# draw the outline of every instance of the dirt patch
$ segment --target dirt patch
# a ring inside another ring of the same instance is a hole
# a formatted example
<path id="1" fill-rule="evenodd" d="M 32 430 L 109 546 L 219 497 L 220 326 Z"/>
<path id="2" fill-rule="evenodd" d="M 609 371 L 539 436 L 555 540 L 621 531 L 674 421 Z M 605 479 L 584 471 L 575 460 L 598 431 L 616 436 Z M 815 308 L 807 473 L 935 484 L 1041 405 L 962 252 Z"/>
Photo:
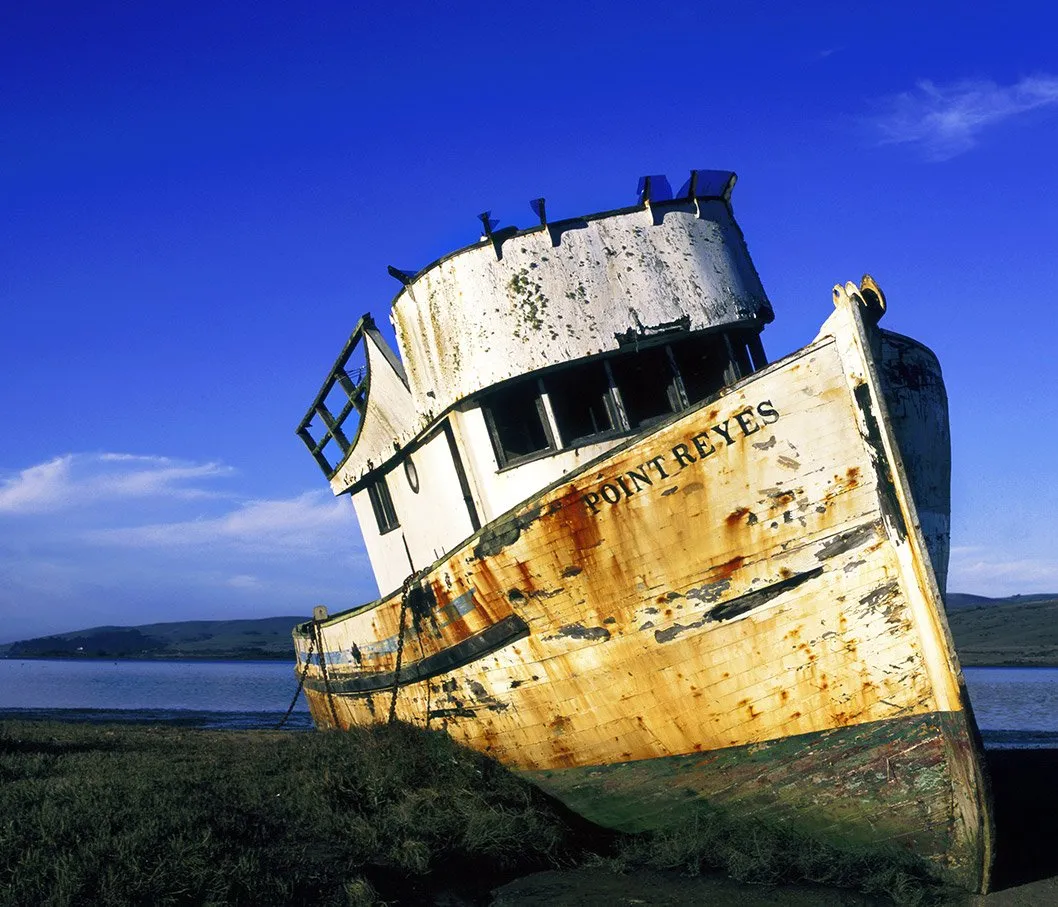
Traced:
<path id="1" fill-rule="evenodd" d="M 709 905 L 737 905 L 744 907 L 871 907 L 889 902 L 846 891 L 810 886 L 783 886 L 771 887 L 746 885 L 718 875 L 687 877 L 672 873 L 615 874 L 603 869 L 578 869 L 574 870 L 541 872 L 514 881 L 496 890 L 492 907 L 634 907 L 705 907 Z"/>

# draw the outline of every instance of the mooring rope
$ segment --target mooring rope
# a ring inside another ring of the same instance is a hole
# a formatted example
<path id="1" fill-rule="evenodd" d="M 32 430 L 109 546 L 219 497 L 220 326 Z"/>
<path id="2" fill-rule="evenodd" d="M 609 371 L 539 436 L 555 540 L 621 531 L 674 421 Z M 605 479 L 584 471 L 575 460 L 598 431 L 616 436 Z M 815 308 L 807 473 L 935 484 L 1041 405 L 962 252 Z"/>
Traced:
<path id="1" fill-rule="evenodd" d="M 289 718 L 303 689 L 308 670 L 310 666 L 312 653 L 316 641 L 314 636 L 310 638 L 308 650 L 307 650 L 295 693 L 285 714 L 275 727 L 275 730 L 281 730 Z"/>
<path id="2" fill-rule="evenodd" d="M 432 688 L 430 679 L 428 676 L 425 680 L 426 692 L 426 707 L 425 712 L 424 727 L 429 729 L 431 719 L 432 697 Z M 426 659 L 426 654 L 421 633 L 416 636 L 420 653 L 420 659 Z"/>
<path id="3" fill-rule="evenodd" d="M 314 619 L 315 634 L 317 641 L 321 671 L 328 703 L 335 728 L 339 728 L 339 722 L 330 682 L 324 649 L 321 626 L 319 621 Z"/>
<path id="4" fill-rule="evenodd" d="M 319 661 L 327 699 L 334 725 L 338 727 L 339 723 L 325 655 L 321 628 L 319 620 L 313 619 L 313 634 L 310 641 L 296 691 L 286 713 L 276 727 L 277 731 L 283 727 L 293 710 L 297 700 L 303 689 L 311 662 L 311 658 L 314 647 L 318 649 Z M 418 578 L 418 573 L 412 573 L 405 579 L 402 589 L 395 667 L 387 723 L 392 724 L 396 717 L 396 706 L 399 689 L 403 658 L 409 600 L 413 586 Z M 429 722 L 429 699 L 431 691 L 427 683 L 427 726 Z M 420 650 L 423 644 L 420 639 Z"/>
<path id="5" fill-rule="evenodd" d="M 413 582 L 415 581 L 416 574 L 412 573 L 405 579 L 402 589 L 402 597 L 398 633 L 398 641 L 392 691 L 387 723 L 391 724 L 395 721 L 396 708 L 405 637 L 406 616 L 408 608 L 408 602 Z"/>

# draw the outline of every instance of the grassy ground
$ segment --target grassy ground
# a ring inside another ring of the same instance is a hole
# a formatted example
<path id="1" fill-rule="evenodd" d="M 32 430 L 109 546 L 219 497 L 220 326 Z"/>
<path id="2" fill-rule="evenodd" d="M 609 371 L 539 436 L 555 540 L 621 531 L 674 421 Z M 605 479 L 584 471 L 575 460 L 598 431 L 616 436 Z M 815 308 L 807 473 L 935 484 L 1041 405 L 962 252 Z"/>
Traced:
<path id="1" fill-rule="evenodd" d="M 412 896 L 417 878 L 443 886 L 455 872 L 529 870 L 552 865 L 567 844 L 568 827 L 535 791 L 492 762 L 456 747 L 442 734 L 425 735 L 400 726 L 371 733 L 337 734 L 185 731 L 165 728 L 103 727 L 24 722 L 0 725 L 0 901 L 12 904 L 239 903 L 374 903 L 373 890 L 388 898 Z"/>
<path id="2" fill-rule="evenodd" d="M 493 762 L 456 746 L 448 737 L 399 725 L 345 734 L 192 731 L 160 727 L 99 726 L 28 722 L 0 722 L 0 904 L 312 903 L 316 904 L 429 903 L 488 903 L 490 889 L 520 875 L 551 867 L 592 866 L 620 872 L 663 870 L 692 875 L 719 868 L 742 880 L 767 884 L 814 881 L 888 895 L 903 903 L 920 903 L 940 896 L 921 869 L 892 854 L 848 854 L 759 826 L 733 826 L 721 815 L 703 811 L 691 825 L 658 836 L 616 836 L 587 825 Z"/>
<path id="3" fill-rule="evenodd" d="M 948 618 L 960 661 L 965 666 L 993 665 L 1032 666 L 1058 666 L 1058 598 L 1028 599 L 1015 598 L 973 606 L 965 606 L 947 610 Z"/>

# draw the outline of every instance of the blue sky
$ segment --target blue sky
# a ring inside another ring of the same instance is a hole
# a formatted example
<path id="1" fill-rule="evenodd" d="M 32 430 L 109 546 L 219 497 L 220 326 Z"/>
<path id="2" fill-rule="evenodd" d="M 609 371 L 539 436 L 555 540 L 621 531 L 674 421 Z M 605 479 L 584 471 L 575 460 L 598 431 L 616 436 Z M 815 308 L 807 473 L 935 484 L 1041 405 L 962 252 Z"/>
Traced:
<path id="1" fill-rule="evenodd" d="M 871 271 L 890 298 L 885 326 L 926 341 L 941 357 L 950 394 L 954 452 L 952 589 L 993 595 L 1058 590 L 1056 448 L 1055 288 L 1058 284 L 1058 72 L 1053 13 L 1042 4 L 674 4 L 511 2 L 503 4 L 42 3 L 6 10 L 0 49 L 0 640 L 105 623 L 306 613 L 319 601 L 337 610 L 376 594 L 348 500 L 335 501 L 292 430 L 359 315 L 370 310 L 383 323 L 397 286 L 385 266 L 414 269 L 478 237 L 477 213 L 488 208 L 503 225 L 534 222 L 526 200 L 543 194 L 553 219 L 631 203 L 639 175 L 666 172 L 677 185 L 691 167 L 736 169 L 735 209 L 778 317 L 764 335 L 772 359 L 808 342 L 830 310 L 830 286 Z"/>

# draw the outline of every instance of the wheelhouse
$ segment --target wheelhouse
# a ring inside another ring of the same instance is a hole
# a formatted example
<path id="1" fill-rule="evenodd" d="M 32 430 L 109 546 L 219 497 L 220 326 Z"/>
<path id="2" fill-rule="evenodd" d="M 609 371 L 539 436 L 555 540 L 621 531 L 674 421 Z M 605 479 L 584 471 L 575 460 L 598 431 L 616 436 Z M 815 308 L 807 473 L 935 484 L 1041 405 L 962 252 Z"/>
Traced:
<path id="1" fill-rule="evenodd" d="M 541 224 L 526 230 L 497 230 L 486 213 L 481 240 L 412 274 L 390 269 L 403 285 L 390 310 L 399 354 L 390 349 L 369 314 L 361 318 L 297 430 L 336 494 L 350 494 L 381 594 L 390 593 L 411 572 L 426 567 L 506 510 L 615 446 L 711 398 L 766 364 L 760 333 L 773 314 L 729 206 L 735 175 L 720 171 L 697 171 L 674 199 L 660 178 L 642 180 L 637 206 L 571 220 L 547 222 L 542 199 L 533 204 Z"/>

